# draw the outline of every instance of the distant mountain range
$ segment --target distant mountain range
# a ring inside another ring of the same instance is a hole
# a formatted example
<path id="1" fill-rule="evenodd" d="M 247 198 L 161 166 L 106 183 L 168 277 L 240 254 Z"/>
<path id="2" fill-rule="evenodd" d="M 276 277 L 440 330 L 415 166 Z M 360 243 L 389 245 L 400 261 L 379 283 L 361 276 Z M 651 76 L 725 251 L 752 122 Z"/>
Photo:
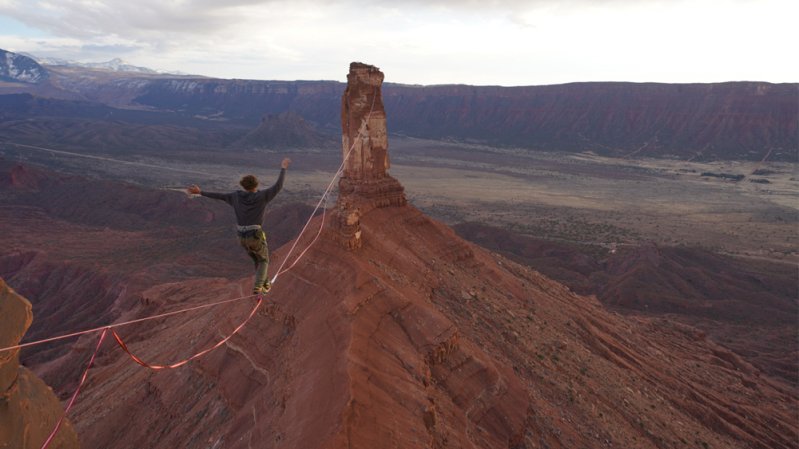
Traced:
<path id="1" fill-rule="evenodd" d="M 796 160 L 799 153 L 799 83 L 738 82 L 703 84 L 592 82 L 545 86 L 508 87 L 453 85 L 424 86 L 384 84 L 383 99 L 389 117 L 388 132 L 415 137 L 515 147 L 531 150 L 586 152 L 618 157 L 662 157 L 689 160 Z M 244 139 L 249 143 L 263 117 L 290 112 L 306 120 L 308 136 L 291 133 L 294 140 L 264 136 L 263 129 L 257 132 L 259 139 L 299 147 L 318 140 L 316 133 L 339 134 L 339 110 L 344 84 L 336 81 L 277 81 L 231 80 L 160 74 L 148 69 L 135 68 L 116 60 L 90 67 L 71 65 L 41 65 L 26 57 L 4 51 L 0 61 L 0 76 L 14 84 L 0 85 L 0 94 L 23 93 L 69 101 L 81 100 L 120 109 L 136 109 L 168 114 L 183 122 L 188 117 L 247 128 L 228 143 Z M 50 114 L 41 110 L 25 120 Z M 9 100 L 0 97 L 0 104 Z"/>
<path id="2" fill-rule="evenodd" d="M 136 66 L 129 64 L 118 58 L 103 62 L 89 62 L 89 63 L 73 61 L 55 58 L 36 58 L 38 62 L 45 65 L 56 66 L 79 67 L 114 71 L 119 72 L 142 73 L 156 74 L 158 71 L 144 67 Z"/>
<path id="3" fill-rule="evenodd" d="M 114 58 L 108 61 L 96 62 L 83 62 L 53 57 L 42 57 L 27 53 L 20 52 L 16 55 L 27 57 L 44 66 L 49 66 L 92 69 L 119 72 L 149 74 L 185 75 L 183 72 L 161 71 L 145 67 L 132 65 L 119 58 Z"/>

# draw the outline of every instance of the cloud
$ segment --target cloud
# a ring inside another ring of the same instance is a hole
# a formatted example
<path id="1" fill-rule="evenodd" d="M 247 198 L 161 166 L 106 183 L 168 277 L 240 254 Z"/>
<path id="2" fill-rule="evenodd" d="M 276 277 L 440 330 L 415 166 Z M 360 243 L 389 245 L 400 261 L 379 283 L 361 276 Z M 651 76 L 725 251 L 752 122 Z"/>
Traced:
<path id="1" fill-rule="evenodd" d="M 533 0 L 373 0 L 368 3 L 341 0 L 0 0 L 0 14 L 41 32 L 25 34 L 25 27 L 0 30 L 2 46 L 11 50 L 84 61 L 106 60 L 120 56 L 135 65 L 225 77 L 272 79 L 341 79 L 349 62 L 359 60 L 383 67 L 392 81 L 414 83 L 529 84 L 595 80 L 679 81 L 706 81 L 736 79 L 786 79 L 764 76 L 760 73 L 784 73 L 788 51 L 776 47 L 791 40 L 790 9 L 797 12 L 791 0 Z"/>
<path id="2" fill-rule="evenodd" d="M 57 36 L 88 38 L 106 35 L 117 35 L 132 38 L 138 38 L 149 32 L 198 32 L 219 26 L 223 18 L 207 8 L 191 8 L 189 4 L 149 0 L 139 0 L 135 2 L 122 1 L 89 2 L 82 0 L 14 0 L 9 7 L 4 4 L 0 12 L 30 26 L 46 30 Z"/>
<path id="3" fill-rule="evenodd" d="M 217 49 L 237 40 L 237 26 L 247 21 L 253 9 L 273 2 L 242 0 L 215 2 L 207 0 L 141 0 L 133 1 L 107 0 L 102 2 L 86 0 L 0 0 L 0 15 L 9 17 L 31 28 L 45 32 L 45 38 L 17 33 L 14 38 L 3 36 L 4 46 L 16 45 L 17 49 L 39 55 L 86 61 L 106 60 L 115 57 L 124 57 L 136 60 L 144 57 L 160 66 L 164 62 L 171 66 L 170 59 L 178 66 L 181 58 L 201 58 L 200 50 Z"/>
<path id="4" fill-rule="evenodd" d="M 499 13 L 516 14 L 543 8 L 555 8 L 564 9 L 589 5 L 649 4 L 662 2 L 663 0 L 438 0 L 405 0 L 399 7 L 394 0 L 375 0 L 366 4 L 352 0 L 312 0 L 302 1 L 278 0 L 107 0 L 102 1 L 82 0 L 0 0 L 0 14 L 11 17 L 32 27 L 49 31 L 57 36 L 87 38 L 108 35 L 116 35 L 130 39 L 147 40 L 153 35 L 198 35 L 213 33 L 233 27 L 260 11 L 296 10 L 301 8 L 322 9 L 346 8 L 367 16 L 376 9 L 390 9 L 403 12 L 440 9 L 455 13 L 466 11 L 488 11 Z"/>
<path id="5" fill-rule="evenodd" d="M 256 18 L 261 21 L 265 31 L 279 23 L 275 21 L 289 13 L 303 10 L 329 12 L 346 10 L 366 20 L 382 11 L 393 11 L 399 15 L 429 14 L 439 12 L 452 15 L 482 13 L 505 18 L 519 25 L 530 25 L 536 21 L 536 16 L 543 11 L 563 12 L 584 9 L 643 7 L 658 5 L 686 5 L 687 0 L 427 0 L 405 0 L 400 4 L 394 0 L 373 0 L 367 3 L 350 0 L 224 0 L 103 0 L 0 0 L 0 14 L 13 18 L 31 27 L 47 31 L 55 36 L 88 39 L 112 35 L 129 40 L 152 43 L 182 36 L 206 36 L 224 33 Z M 722 9 L 725 4 L 750 3 L 755 0 L 704 0 L 697 3 L 712 3 Z"/>

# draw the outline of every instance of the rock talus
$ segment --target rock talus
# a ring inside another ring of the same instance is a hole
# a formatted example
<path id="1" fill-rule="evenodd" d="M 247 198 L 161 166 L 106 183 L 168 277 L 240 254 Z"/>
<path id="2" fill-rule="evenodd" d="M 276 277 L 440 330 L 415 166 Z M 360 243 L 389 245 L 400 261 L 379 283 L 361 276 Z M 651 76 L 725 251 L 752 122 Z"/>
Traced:
<path id="1" fill-rule="evenodd" d="M 0 353 L 0 449 L 38 449 L 49 435 L 63 411 L 61 405 L 51 389 L 30 371 L 19 364 L 19 350 Z M 0 347 L 7 347 L 18 344 L 32 321 L 31 304 L 24 298 L 18 295 L 0 278 L 0 315 L 2 322 L 0 329 Z M 53 449 L 74 449 L 79 447 L 76 433 L 69 422 L 64 422 L 58 434 L 49 447 Z"/>

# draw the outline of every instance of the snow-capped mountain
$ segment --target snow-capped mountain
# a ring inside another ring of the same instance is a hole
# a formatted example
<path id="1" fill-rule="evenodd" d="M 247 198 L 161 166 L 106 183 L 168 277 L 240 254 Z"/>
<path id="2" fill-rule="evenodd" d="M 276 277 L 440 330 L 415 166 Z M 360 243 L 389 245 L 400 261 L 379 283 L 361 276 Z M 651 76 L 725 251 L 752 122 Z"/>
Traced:
<path id="1" fill-rule="evenodd" d="M 155 74 L 160 72 L 149 68 L 131 65 L 118 58 L 103 62 L 84 62 L 72 61 L 59 58 L 50 58 L 42 57 L 36 59 L 42 64 L 56 66 L 78 67 L 113 71 L 118 72 L 125 72 L 140 73 Z"/>
<path id="2" fill-rule="evenodd" d="M 33 84 L 37 84 L 47 79 L 49 75 L 46 69 L 33 59 L 29 57 L 0 49 L 0 80 L 4 81 L 19 82 Z"/>
<path id="3" fill-rule="evenodd" d="M 84 67 L 116 71 L 121 72 L 149 73 L 154 74 L 159 72 L 152 69 L 128 64 L 119 58 L 115 58 L 111 60 L 103 62 L 77 64 Z"/>

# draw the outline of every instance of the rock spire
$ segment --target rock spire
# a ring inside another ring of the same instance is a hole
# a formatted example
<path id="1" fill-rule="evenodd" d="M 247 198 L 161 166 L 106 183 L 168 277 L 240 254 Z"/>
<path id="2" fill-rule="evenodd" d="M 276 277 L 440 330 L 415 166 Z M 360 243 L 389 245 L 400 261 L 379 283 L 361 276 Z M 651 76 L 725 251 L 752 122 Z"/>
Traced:
<path id="1" fill-rule="evenodd" d="M 389 166 L 388 143 L 385 111 L 383 106 L 381 89 L 384 75 L 377 67 L 353 61 L 350 65 L 347 87 L 342 97 L 342 150 L 345 161 L 343 174 L 339 182 L 339 195 L 337 205 L 339 221 L 339 234 L 341 242 L 347 249 L 358 249 L 361 245 L 360 217 L 377 207 L 403 206 L 407 203 L 402 185 L 387 173 Z"/>

